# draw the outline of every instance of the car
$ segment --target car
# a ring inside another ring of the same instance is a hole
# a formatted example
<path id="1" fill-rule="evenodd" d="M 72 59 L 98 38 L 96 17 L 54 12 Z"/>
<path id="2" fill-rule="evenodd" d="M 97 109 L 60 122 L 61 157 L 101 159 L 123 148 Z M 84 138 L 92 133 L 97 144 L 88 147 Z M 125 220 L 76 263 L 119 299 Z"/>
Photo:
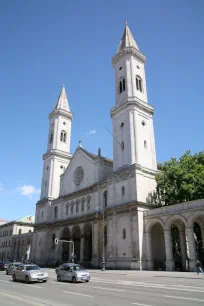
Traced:
<path id="1" fill-rule="evenodd" d="M 5 271 L 7 266 L 9 263 L 9 261 L 0 261 L 0 269 L 1 271 Z"/>
<path id="2" fill-rule="evenodd" d="M 61 265 L 55 270 L 57 275 L 57 281 L 70 281 L 74 283 L 79 282 L 89 282 L 90 278 L 90 273 L 81 266 L 82 265 L 71 263 L 66 263 Z"/>
<path id="3" fill-rule="evenodd" d="M 6 275 L 11 274 L 13 269 L 17 268 L 19 265 L 23 265 L 23 263 L 21 262 L 12 262 L 8 264 L 6 268 Z"/>
<path id="4" fill-rule="evenodd" d="M 31 282 L 47 282 L 48 278 L 48 273 L 44 271 L 38 266 L 34 264 L 27 264 L 25 265 L 20 265 L 16 268 L 12 270 L 12 277 L 14 282 L 19 280 L 21 281 L 25 281 L 27 284 Z"/>

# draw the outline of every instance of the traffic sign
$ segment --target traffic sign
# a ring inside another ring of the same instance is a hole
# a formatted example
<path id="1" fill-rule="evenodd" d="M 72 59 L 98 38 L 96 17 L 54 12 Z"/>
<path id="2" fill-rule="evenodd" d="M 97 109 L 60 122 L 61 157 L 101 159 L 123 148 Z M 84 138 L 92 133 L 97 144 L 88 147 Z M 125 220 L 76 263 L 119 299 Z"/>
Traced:
<path id="1" fill-rule="evenodd" d="M 55 244 L 58 244 L 58 238 L 55 238 Z"/>

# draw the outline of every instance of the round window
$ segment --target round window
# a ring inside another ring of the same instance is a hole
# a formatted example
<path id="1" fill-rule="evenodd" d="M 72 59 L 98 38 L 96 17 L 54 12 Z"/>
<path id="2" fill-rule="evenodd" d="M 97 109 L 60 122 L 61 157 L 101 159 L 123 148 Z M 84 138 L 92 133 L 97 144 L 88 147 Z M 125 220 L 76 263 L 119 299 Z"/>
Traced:
<path id="1" fill-rule="evenodd" d="M 83 180 L 84 174 L 84 170 L 81 166 L 77 168 L 74 173 L 74 181 L 76 185 L 80 185 L 81 181 Z"/>

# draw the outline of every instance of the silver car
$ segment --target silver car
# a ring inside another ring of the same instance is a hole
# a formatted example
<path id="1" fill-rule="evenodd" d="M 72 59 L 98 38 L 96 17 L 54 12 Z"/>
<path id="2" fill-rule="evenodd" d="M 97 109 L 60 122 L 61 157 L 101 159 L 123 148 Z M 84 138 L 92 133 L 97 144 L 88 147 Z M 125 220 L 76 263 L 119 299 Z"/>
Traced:
<path id="1" fill-rule="evenodd" d="M 30 265 L 21 265 L 12 271 L 12 277 L 14 282 L 18 280 L 23 281 L 25 281 L 27 284 L 31 282 L 47 282 L 48 277 L 48 273 L 43 271 L 39 266 L 32 264 L 28 264 Z"/>
<path id="2" fill-rule="evenodd" d="M 6 268 L 6 275 L 11 274 L 12 274 L 12 270 L 16 268 L 20 265 L 24 265 L 23 264 L 22 262 L 11 262 L 13 263 L 9 263 Z"/>
<path id="3" fill-rule="evenodd" d="M 61 265 L 56 269 L 57 279 L 59 281 L 70 281 L 74 283 L 79 282 L 86 281 L 84 282 L 89 282 L 90 278 L 90 273 L 81 266 L 82 265 L 71 263 L 66 263 Z"/>

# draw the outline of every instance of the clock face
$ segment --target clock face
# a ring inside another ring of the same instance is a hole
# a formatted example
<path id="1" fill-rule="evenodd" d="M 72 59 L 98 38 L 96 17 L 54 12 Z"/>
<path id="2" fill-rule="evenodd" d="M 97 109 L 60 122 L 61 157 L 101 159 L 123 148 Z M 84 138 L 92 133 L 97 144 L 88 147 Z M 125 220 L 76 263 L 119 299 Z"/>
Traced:
<path id="1" fill-rule="evenodd" d="M 84 174 L 84 170 L 81 166 L 77 168 L 74 173 L 74 181 L 76 185 L 80 185 L 81 181 L 83 180 Z"/>

